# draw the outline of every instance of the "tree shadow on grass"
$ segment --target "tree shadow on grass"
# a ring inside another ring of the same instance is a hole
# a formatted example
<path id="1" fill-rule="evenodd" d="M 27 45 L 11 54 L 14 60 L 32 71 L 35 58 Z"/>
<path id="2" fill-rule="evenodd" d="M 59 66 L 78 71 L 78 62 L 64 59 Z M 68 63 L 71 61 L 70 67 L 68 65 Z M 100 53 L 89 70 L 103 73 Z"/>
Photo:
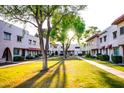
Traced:
<path id="1" fill-rule="evenodd" d="M 102 82 L 103 82 L 109 86 L 111 88 L 124 88 L 124 79 L 120 79 L 119 78 L 118 76 L 118 80 L 116 76 L 110 76 L 110 73 L 105 73 L 100 71 L 99 74 L 101 77 L 102 78 Z M 103 83 L 103 87 L 106 87 L 108 86 L 104 86 L 104 85 Z M 121 80 L 122 80 L 123 80 L 122 82 Z"/>
<path id="2" fill-rule="evenodd" d="M 51 83 L 52 85 L 52 87 L 59 87 L 64 88 L 66 83 L 66 68 L 63 60 L 59 62 L 58 62 L 52 66 L 48 68 L 50 69 L 49 70 L 45 72 L 40 72 L 33 77 L 28 80 L 17 86 L 15 87 L 20 88 L 29 88 L 36 87 L 43 88 L 47 88 L 51 87 Z"/>

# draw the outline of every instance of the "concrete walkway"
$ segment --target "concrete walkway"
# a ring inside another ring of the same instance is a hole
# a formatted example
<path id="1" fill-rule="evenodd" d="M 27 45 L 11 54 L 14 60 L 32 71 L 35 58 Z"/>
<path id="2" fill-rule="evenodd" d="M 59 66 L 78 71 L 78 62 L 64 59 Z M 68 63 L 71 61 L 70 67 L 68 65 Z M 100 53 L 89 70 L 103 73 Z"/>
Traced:
<path id="1" fill-rule="evenodd" d="M 84 61 L 96 66 L 97 67 L 102 69 L 108 72 L 121 78 L 124 78 L 124 72 L 110 67 L 106 66 L 102 64 L 97 63 L 93 61 L 87 60 L 81 57 L 76 57 L 82 60 L 84 60 Z"/>
<path id="2" fill-rule="evenodd" d="M 26 62 L 19 62 L 21 63 L 17 62 L 13 62 L 13 64 L 3 65 L 5 66 L 0 66 L 0 68 L 5 68 L 15 66 L 24 64 L 33 63 L 35 61 L 28 61 Z"/>

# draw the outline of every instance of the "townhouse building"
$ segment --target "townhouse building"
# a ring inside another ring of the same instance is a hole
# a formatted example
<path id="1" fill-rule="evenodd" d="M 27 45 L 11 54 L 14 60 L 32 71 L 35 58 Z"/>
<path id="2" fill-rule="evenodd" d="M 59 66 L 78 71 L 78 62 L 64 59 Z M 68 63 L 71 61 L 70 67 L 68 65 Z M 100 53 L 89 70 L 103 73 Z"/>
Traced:
<path id="1" fill-rule="evenodd" d="M 29 55 L 32 56 L 39 55 L 37 54 L 42 54 L 39 43 L 39 38 L 34 36 L 30 35 L 28 31 L 25 31 L 25 30 L 14 25 L 8 23 L 1 20 L 0 21 L 0 36 L 1 34 L 0 39 L 0 62 L 13 62 L 13 58 L 16 56 L 21 56 L 25 58 Z M 51 54 L 53 53 L 57 55 L 62 55 L 63 53 L 62 45 L 61 44 L 57 44 L 53 46 L 52 44 L 49 44 L 49 53 Z M 79 45 L 77 44 L 71 44 L 70 48 L 68 50 L 68 55 L 75 55 L 82 54 L 82 51 Z M 45 43 L 45 38 L 44 41 Z"/>
<path id="2" fill-rule="evenodd" d="M 78 45 L 80 44 L 71 44 L 67 52 L 67 55 L 82 55 L 84 53 L 83 49 Z M 55 55 L 63 55 L 63 49 L 61 44 L 56 44 L 54 45 L 50 45 L 50 48 L 49 51 L 51 55 L 53 53 Z"/>
<path id="3" fill-rule="evenodd" d="M 24 58 L 28 55 L 33 55 L 31 56 L 36 55 L 41 53 L 41 52 L 39 44 L 39 39 L 36 37 L 29 35 L 29 32 L 22 29 L 18 27 L 8 23 L 1 20 L 0 21 L 0 60 L 3 60 L 0 62 L 11 62 L 13 61 L 13 57 L 16 56 L 23 56 Z"/>
<path id="4" fill-rule="evenodd" d="M 112 26 L 110 26 L 100 33 L 96 35 L 94 35 L 88 39 L 87 38 L 87 42 L 88 46 L 86 48 L 88 49 L 86 50 L 88 54 L 88 51 L 90 51 L 90 53 L 92 56 L 97 53 L 97 54 L 99 53 L 104 55 L 108 55 L 110 56 L 110 60 L 111 62 L 111 58 L 112 54 L 114 56 L 122 56 L 123 60 L 124 62 L 124 58 L 123 58 L 124 56 L 124 15 L 121 16 L 114 21 L 111 25 Z M 96 43 L 97 41 L 97 50 L 98 48 L 97 52 L 94 52 L 93 54 L 92 50 L 93 50 Z"/>
<path id="5" fill-rule="evenodd" d="M 116 38 L 115 37 L 116 41 L 112 43 L 114 43 L 114 54 L 116 55 L 120 55 L 124 57 L 124 13 L 123 15 L 116 19 L 112 24 L 112 25 L 116 25 L 117 27 L 117 31 L 115 31 L 113 32 L 113 36 L 117 37 Z M 114 36 L 114 34 L 115 34 L 115 35 Z"/>
<path id="6" fill-rule="evenodd" d="M 99 34 L 96 34 L 86 40 L 86 42 L 87 42 L 85 46 L 85 50 L 87 54 L 91 54 L 92 56 L 96 56 L 98 53 L 99 48 L 99 44 L 98 40 L 99 38 Z"/>

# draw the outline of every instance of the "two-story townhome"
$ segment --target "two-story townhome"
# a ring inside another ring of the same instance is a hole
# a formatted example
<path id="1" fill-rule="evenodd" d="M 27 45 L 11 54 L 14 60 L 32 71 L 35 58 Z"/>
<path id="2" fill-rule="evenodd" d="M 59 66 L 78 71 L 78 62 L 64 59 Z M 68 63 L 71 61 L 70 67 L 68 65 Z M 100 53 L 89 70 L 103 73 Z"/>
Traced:
<path id="1" fill-rule="evenodd" d="M 116 41 L 112 43 L 115 43 L 117 45 L 114 49 L 114 55 L 120 55 L 124 57 L 124 13 L 123 15 L 116 19 L 112 24 L 112 25 L 116 25 L 117 27 L 117 31 L 115 33 L 117 34 L 115 39 Z M 124 62 L 124 59 L 123 60 Z"/>
<path id="2" fill-rule="evenodd" d="M 98 54 L 99 44 L 98 39 L 99 41 L 99 34 L 96 34 L 86 40 L 87 44 L 86 42 L 86 52 L 87 54 L 91 54 L 92 56 L 96 56 Z"/>
<path id="3" fill-rule="evenodd" d="M 111 59 L 111 55 L 113 55 L 113 51 L 114 49 L 117 45 L 117 43 L 115 42 L 117 42 L 115 38 L 116 38 L 116 33 L 117 35 L 116 31 L 117 33 L 117 26 L 116 25 L 112 25 L 110 26 L 104 30 L 104 31 L 99 34 L 99 53 L 105 55 L 109 55 L 110 57 L 110 61 Z"/>
<path id="4" fill-rule="evenodd" d="M 124 15 L 122 15 L 113 22 L 112 25 L 107 28 L 99 34 L 97 35 L 98 36 L 94 35 L 87 40 L 85 41 L 87 42 L 86 49 L 87 53 L 90 53 L 93 57 L 95 53 L 95 52 L 92 50 L 96 48 L 95 45 L 97 45 L 97 49 L 97 53 L 100 53 L 104 55 L 105 54 L 110 56 L 110 60 L 111 62 L 111 58 L 112 54 L 114 56 L 122 56 L 123 58 L 123 62 L 124 60 Z M 98 37 L 97 38 L 97 39 L 94 38 Z M 97 41 L 97 44 L 96 43 Z"/>
<path id="5" fill-rule="evenodd" d="M 80 44 L 71 44 L 67 52 L 67 55 L 78 55 L 82 54 L 82 48 L 78 45 Z M 63 49 L 61 44 L 56 44 L 54 45 L 50 44 L 50 46 L 49 50 L 50 54 L 54 53 L 54 55 L 63 55 Z"/>
<path id="6" fill-rule="evenodd" d="M 26 31 L 18 27 L 8 23 L 1 20 L 0 23 L 0 59 L 6 62 L 7 61 L 13 62 L 11 61 L 13 61 L 13 57 L 16 56 L 23 56 L 24 58 L 28 55 L 30 54 L 31 55 L 35 55 L 41 52 L 39 45 L 39 39 L 36 37 L 29 35 L 28 31 Z"/>

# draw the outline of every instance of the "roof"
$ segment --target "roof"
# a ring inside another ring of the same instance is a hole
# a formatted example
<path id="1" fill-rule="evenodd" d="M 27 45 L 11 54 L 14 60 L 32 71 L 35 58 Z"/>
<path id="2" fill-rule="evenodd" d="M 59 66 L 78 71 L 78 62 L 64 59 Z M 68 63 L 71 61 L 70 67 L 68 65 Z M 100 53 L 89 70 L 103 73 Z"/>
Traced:
<path id="1" fill-rule="evenodd" d="M 114 21 L 112 24 L 112 25 L 116 25 L 124 21 L 124 14 L 122 15 L 116 19 Z"/>
<path id="2" fill-rule="evenodd" d="M 99 36 L 107 32 L 106 30 L 102 32 L 99 34 Z"/>
<path id="3" fill-rule="evenodd" d="M 96 34 L 92 36 L 87 39 L 86 42 L 95 38 L 95 37 L 99 37 L 99 34 Z"/>

